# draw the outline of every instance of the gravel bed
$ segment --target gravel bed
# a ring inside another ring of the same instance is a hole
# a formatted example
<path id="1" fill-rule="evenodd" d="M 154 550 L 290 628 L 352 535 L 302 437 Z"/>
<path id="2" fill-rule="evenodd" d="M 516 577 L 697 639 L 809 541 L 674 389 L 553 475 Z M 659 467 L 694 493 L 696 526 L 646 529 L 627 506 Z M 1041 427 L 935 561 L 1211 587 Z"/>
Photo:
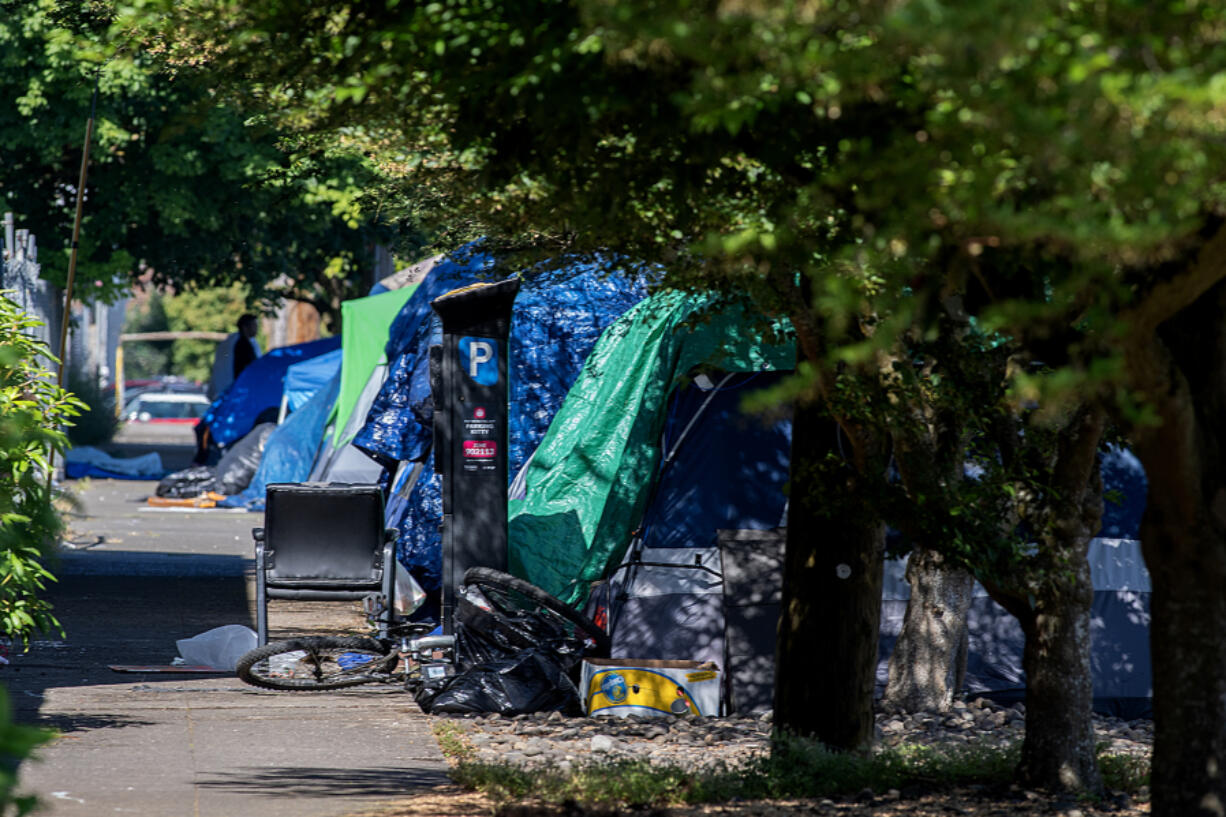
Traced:
<path id="1" fill-rule="evenodd" d="M 569 718 L 557 713 L 540 713 L 509 718 L 496 715 L 458 716 L 450 718 L 460 729 L 477 762 L 512 764 L 528 768 L 552 767 L 566 770 L 588 760 L 643 759 L 659 765 L 679 765 L 695 771 L 736 767 L 768 751 L 770 713 L 760 716 L 661 718 Z M 956 700 L 948 713 L 880 714 L 876 715 L 877 745 L 885 747 L 906 743 L 929 745 L 1004 745 L 1021 740 L 1024 733 L 1024 705 L 1003 706 L 984 699 Z M 1094 716 L 1097 738 L 1113 753 L 1148 757 L 1152 743 L 1152 722 Z"/>

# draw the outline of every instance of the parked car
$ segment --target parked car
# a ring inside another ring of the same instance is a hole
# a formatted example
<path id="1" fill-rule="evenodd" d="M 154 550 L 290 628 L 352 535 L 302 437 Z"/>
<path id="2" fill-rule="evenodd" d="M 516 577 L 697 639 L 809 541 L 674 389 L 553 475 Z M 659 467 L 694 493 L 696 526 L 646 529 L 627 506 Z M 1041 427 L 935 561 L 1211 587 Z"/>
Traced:
<path id="1" fill-rule="evenodd" d="M 196 393 L 174 392 L 147 392 L 138 395 L 128 402 L 123 413 L 124 418 L 129 422 L 182 423 L 195 423 L 208 409 L 210 403 L 205 395 Z"/>

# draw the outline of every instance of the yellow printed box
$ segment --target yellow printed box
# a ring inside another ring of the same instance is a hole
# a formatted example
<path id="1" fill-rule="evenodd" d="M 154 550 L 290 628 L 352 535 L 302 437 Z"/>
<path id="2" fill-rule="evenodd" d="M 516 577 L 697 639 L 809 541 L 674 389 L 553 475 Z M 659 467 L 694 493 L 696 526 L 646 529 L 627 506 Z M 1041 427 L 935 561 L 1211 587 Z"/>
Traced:
<path id="1" fill-rule="evenodd" d="M 588 715 L 625 716 L 629 715 L 678 716 L 693 715 L 712 716 L 721 715 L 722 675 L 717 665 L 710 662 L 654 660 L 614 659 L 585 659 L 582 664 L 580 688 L 584 696 L 584 707 Z"/>

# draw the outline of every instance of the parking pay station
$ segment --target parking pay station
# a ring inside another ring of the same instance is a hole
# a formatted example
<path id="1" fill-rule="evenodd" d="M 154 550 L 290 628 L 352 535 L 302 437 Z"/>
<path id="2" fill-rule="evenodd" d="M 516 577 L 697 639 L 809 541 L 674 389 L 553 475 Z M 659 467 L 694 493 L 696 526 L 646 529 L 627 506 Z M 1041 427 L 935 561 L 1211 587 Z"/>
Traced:
<path id="1" fill-rule="evenodd" d="M 520 287 L 518 278 L 493 283 L 477 284 L 454 290 L 435 299 L 431 305 L 442 321 L 443 344 L 431 350 L 431 386 L 433 395 L 436 468 L 442 477 L 443 528 L 442 619 L 445 633 L 453 632 L 456 589 L 468 568 L 478 566 L 507 570 L 507 488 L 508 484 L 507 387 L 507 355 L 512 305 Z"/>

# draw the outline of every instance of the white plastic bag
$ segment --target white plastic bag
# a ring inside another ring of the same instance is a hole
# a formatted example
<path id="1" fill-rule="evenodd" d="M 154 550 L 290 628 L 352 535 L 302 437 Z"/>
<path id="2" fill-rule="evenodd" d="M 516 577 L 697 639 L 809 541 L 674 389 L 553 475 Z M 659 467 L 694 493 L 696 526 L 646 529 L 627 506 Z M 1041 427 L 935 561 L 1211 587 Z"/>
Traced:
<path id="1" fill-rule="evenodd" d="M 408 571 L 396 560 L 394 560 L 395 608 L 397 613 L 405 617 L 418 609 L 425 600 L 426 594 Z"/>
<path id="2" fill-rule="evenodd" d="M 241 625 L 224 625 L 186 639 L 177 640 L 176 645 L 185 664 L 211 667 L 216 669 L 233 671 L 242 655 L 256 647 L 257 643 L 257 635 L 251 628 Z"/>

